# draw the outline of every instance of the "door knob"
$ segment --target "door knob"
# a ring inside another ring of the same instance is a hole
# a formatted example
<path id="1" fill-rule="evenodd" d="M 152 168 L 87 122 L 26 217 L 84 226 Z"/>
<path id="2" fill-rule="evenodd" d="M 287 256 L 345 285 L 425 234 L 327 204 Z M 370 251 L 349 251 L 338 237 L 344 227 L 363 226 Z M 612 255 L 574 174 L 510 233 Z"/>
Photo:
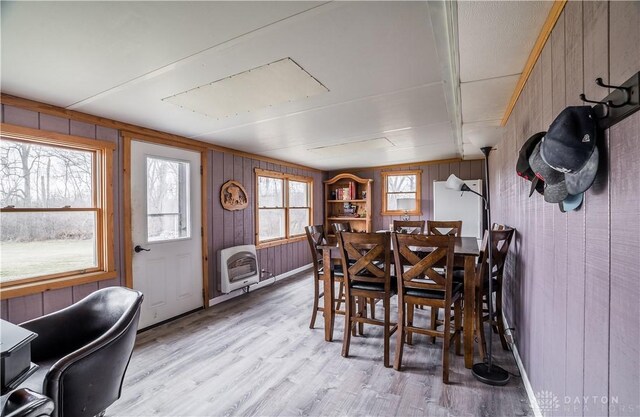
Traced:
<path id="1" fill-rule="evenodd" d="M 135 246 L 134 250 L 137 254 L 138 253 L 142 251 L 150 251 L 150 249 L 146 249 L 140 246 L 141 245 L 136 245 L 138 246 Z"/>

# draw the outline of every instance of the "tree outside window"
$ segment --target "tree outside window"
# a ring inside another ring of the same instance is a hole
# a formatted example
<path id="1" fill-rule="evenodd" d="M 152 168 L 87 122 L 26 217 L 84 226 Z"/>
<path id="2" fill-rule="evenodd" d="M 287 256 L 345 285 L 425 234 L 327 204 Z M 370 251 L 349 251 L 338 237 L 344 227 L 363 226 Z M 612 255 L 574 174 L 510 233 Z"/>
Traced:
<path id="1" fill-rule="evenodd" d="M 416 203 L 413 211 L 408 212 L 408 214 L 421 215 L 420 183 L 422 170 L 413 170 L 411 171 L 404 171 L 382 172 L 383 188 L 382 192 L 383 198 L 382 215 L 395 215 L 404 214 L 404 210 L 399 210 L 397 206 L 398 199 L 403 199 L 408 198 L 415 199 Z"/>
<path id="2" fill-rule="evenodd" d="M 93 273 L 112 271 L 112 231 L 106 227 L 109 217 L 106 197 L 110 198 L 110 181 L 106 181 L 106 167 L 110 162 L 113 144 L 81 138 L 3 125 L 0 147 L 0 214 L 2 219 L 0 229 L 0 252 L 1 256 L 0 281 L 4 293 L 12 287 L 25 284 L 42 283 L 48 280 Z M 27 135 L 26 131 L 38 136 Z M 62 285 L 59 279 L 55 285 Z"/>
<path id="3" fill-rule="evenodd" d="M 256 212 L 257 234 L 257 245 L 285 242 L 295 238 L 300 238 L 304 236 L 304 228 L 311 224 L 312 214 L 311 200 L 312 182 L 311 178 L 297 176 L 258 169 L 256 169 L 256 196 L 257 208 Z"/>

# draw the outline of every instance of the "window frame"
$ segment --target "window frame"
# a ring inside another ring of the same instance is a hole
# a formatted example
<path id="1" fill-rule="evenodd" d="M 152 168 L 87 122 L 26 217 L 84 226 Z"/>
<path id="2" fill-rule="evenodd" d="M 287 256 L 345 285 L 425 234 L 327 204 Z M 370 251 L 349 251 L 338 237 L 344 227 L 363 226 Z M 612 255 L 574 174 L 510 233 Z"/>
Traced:
<path id="1" fill-rule="evenodd" d="M 390 171 L 381 172 L 382 182 L 382 202 L 381 215 L 396 216 L 405 214 L 405 210 L 387 210 L 388 194 L 388 188 L 387 186 L 389 177 L 399 176 L 416 175 L 415 209 L 406 213 L 409 215 L 422 215 L 421 204 L 421 182 L 422 170 L 416 170 Z"/>
<path id="2" fill-rule="evenodd" d="M 313 178 L 309 177 L 272 171 L 258 168 L 255 168 L 255 187 L 254 191 L 255 209 L 254 217 L 255 221 L 255 244 L 257 248 L 262 248 L 300 241 L 305 240 L 307 235 L 303 234 L 290 235 L 289 214 L 289 210 L 307 208 L 309 211 L 309 224 L 313 224 L 314 212 L 313 185 Z M 285 224 L 285 236 L 261 241 L 259 236 L 260 230 L 259 226 L 260 224 L 260 209 L 278 208 L 280 207 L 259 207 L 259 177 L 265 177 L 279 179 L 283 180 L 283 207 L 285 214 L 284 222 Z M 289 181 L 308 183 L 308 207 L 289 207 Z"/>
<path id="3" fill-rule="evenodd" d="M 2 123 L 0 127 L 2 137 L 10 140 L 44 146 L 49 146 L 92 153 L 92 166 L 93 206 L 84 208 L 22 208 L 8 207 L 0 208 L 0 213 L 59 212 L 71 212 L 76 211 L 95 212 L 96 220 L 95 231 L 97 266 L 89 269 L 76 270 L 19 279 L 0 283 L 0 300 L 37 293 L 49 290 L 73 286 L 117 277 L 114 254 L 113 184 L 113 152 L 116 148 L 115 144 L 105 141 L 18 126 Z"/>

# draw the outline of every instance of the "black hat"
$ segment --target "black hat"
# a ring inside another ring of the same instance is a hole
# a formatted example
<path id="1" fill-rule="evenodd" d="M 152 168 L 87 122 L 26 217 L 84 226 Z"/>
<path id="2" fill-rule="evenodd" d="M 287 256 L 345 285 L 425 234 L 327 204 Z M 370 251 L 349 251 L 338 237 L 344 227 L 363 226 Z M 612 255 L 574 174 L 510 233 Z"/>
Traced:
<path id="1" fill-rule="evenodd" d="M 567 190 L 563 173 L 555 170 L 546 164 L 544 160 L 541 158 L 540 151 L 541 143 L 538 143 L 534 148 L 529 160 L 531 168 L 537 177 L 545 182 L 544 191 L 544 201 L 551 203 L 558 203 L 564 200 L 569 194 Z"/>
<path id="2" fill-rule="evenodd" d="M 592 107 L 588 106 L 566 107 L 556 118 L 542 140 L 540 153 L 545 162 L 554 169 L 565 174 L 566 187 L 569 194 L 577 195 L 587 190 L 592 184 L 597 173 L 599 154 L 596 144 L 597 136 L 596 116 Z"/>
<path id="3" fill-rule="evenodd" d="M 516 171 L 519 176 L 532 183 L 530 188 L 529 197 L 533 194 L 534 190 L 537 190 L 540 194 L 544 194 L 544 182 L 537 177 L 531 168 L 529 163 L 529 159 L 534 148 L 544 136 L 547 132 L 539 132 L 530 137 L 523 145 L 520 150 L 516 166 Z"/>

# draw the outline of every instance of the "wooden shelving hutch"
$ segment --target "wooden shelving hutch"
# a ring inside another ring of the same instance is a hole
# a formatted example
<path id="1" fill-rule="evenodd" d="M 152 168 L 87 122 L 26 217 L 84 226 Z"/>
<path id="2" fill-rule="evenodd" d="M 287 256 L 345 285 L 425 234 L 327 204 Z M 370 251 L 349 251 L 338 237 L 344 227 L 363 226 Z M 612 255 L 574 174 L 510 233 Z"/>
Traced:
<path id="1" fill-rule="evenodd" d="M 324 226 L 327 234 L 333 235 L 332 223 L 349 223 L 352 230 L 360 232 L 372 232 L 372 226 L 371 218 L 372 208 L 371 202 L 372 194 L 372 184 L 373 180 L 360 178 L 352 174 L 344 173 L 335 176 L 331 179 L 324 181 L 325 201 L 325 219 Z"/>

